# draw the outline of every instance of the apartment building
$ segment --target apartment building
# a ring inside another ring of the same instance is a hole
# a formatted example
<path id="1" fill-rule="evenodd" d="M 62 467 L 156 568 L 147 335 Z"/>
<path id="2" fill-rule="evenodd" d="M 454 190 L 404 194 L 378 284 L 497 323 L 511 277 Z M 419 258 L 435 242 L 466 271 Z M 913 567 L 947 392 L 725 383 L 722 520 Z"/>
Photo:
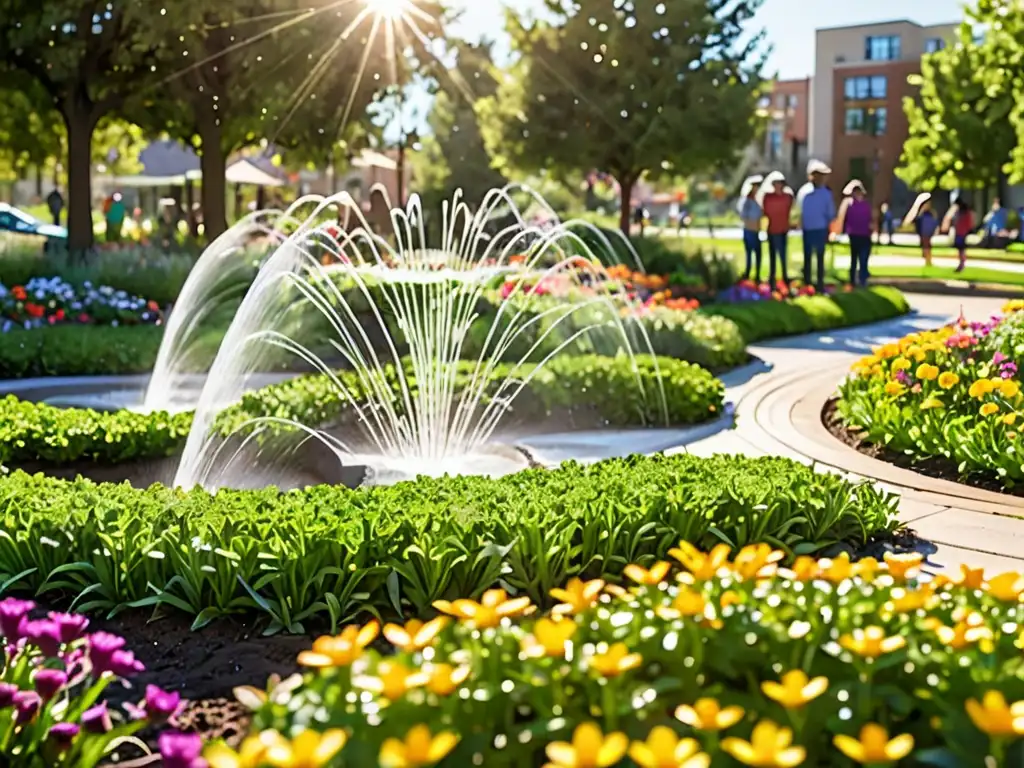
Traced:
<path id="1" fill-rule="evenodd" d="M 778 169 L 791 178 L 800 177 L 808 159 L 808 124 L 811 78 L 780 80 L 773 83 L 770 92 L 762 97 L 758 105 L 758 117 L 766 122 L 763 138 L 754 149 L 751 164 L 752 169 L 764 173 Z"/>
<path id="2" fill-rule="evenodd" d="M 810 156 L 828 162 L 836 174 L 835 184 L 841 186 L 849 178 L 860 178 L 876 201 L 889 200 L 896 211 L 908 208 L 912 194 L 894 175 L 909 129 L 902 105 L 903 97 L 913 95 L 915 89 L 907 82 L 909 76 L 920 71 L 920 57 L 943 47 L 954 38 L 958 25 L 954 23 L 925 26 L 907 20 L 816 30 L 815 72 L 811 86 L 808 149 Z"/>

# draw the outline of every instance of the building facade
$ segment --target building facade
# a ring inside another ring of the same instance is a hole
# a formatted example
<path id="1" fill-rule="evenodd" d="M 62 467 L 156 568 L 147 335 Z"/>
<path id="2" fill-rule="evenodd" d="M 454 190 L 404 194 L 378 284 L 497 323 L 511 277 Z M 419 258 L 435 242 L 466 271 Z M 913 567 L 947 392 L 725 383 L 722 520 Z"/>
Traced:
<path id="1" fill-rule="evenodd" d="M 956 35 L 957 23 L 925 26 L 906 20 L 818 30 L 816 34 L 815 71 L 810 99 L 809 156 L 830 163 L 835 175 L 834 186 L 840 187 L 853 177 L 862 180 L 876 202 L 889 201 L 896 212 L 904 211 L 911 205 L 913 193 L 893 175 L 909 130 L 902 104 L 904 98 L 915 93 L 907 78 L 920 71 L 921 57 L 945 46 Z"/>
<path id="2" fill-rule="evenodd" d="M 762 98 L 758 106 L 758 116 L 766 122 L 763 137 L 756 147 L 751 161 L 752 169 L 764 173 L 775 170 L 781 171 L 791 178 L 801 176 L 808 159 L 808 121 L 811 78 L 780 80 L 773 83 L 771 91 Z"/>

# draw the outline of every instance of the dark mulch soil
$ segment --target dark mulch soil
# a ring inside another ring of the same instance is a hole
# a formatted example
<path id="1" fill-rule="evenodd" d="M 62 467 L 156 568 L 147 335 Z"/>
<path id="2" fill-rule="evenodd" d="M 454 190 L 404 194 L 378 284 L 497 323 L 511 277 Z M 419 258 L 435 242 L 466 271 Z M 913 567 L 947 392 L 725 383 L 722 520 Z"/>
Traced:
<path id="1" fill-rule="evenodd" d="M 915 457 L 875 444 L 864 441 L 858 431 L 846 425 L 838 414 L 836 400 L 831 398 L 823 408 L 822 421 L 831 434 L 842 442 L 869 457 L 934 478 L 953 482 L 998 493 L 1017 496 L 1024 496 L 1024 486 L 1015 488 L 1006 488 L 995 474 L 974 473 L 967 476 L 960 475 L 956 462 L 944 457 Z"/>

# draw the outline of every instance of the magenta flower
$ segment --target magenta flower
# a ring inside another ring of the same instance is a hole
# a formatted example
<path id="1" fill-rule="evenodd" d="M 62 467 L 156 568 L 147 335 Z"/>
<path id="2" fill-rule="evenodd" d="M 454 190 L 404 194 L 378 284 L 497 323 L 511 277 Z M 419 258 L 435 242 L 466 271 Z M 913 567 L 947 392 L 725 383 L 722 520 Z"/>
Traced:
<path id="1" fill-rule="evenodd" d="M 81 725 L 87 732 L 98 734 L 103 734 L 111 730 L 112 724 L 106 701 L 103 701 L 98 704 L 86 710 L 81 717 Z"/>
<path id="2" fill-rule="evenodd" d="M 42 702 L 40 697 L 35 691 L 20 691 L 14 695 L 13 701 L 16 712 L 15 717 L 15 722 L 21 724 L 29 722 L 35 717 L 38 712 Z"/>
<path id="3" fill-rule="evenodd" d="M 135 658 L 134 653 L 130 651 L 118 650 L 112 654 L 110 662 L 109 670 L 119 677 L 127 677 L 145 670 L 144 664 Z"/>
<path id="4" fill-rule="evenodd" d="M 126 641 L 118 636 L 105 632 L 97 632 L 88 636 L 88 654 L 94 676 L 98 678 L 105 672 L 110 671 L 113 655 L 124 647 Z"/>
<path id="5" fill-rule="evenodd" d="M 21 628 L 25 638 L 31 643 L 36 646 L 48 657 L 57 657 L 60 652 L 60 628 L 57 623 L 47 619 L 24 622 Z"/>
<path id="6" fill-rule="evenodd" d="M 9 683 L 0 682 L 0 711 L 13 705 L 15 696 L 19 691 L 19 686 Z"/>
<path id="7" fill-rule="evenodd" d="M 179 692 L 167 692 L 155 685 L 147 685 L 145 695 L 145 710 L 150 719 L 162 721 L 170 719 L 179 714 L 182 707 L 182 701 Z"/>
<path id="8" fill-rule="evenodd" d="M 201 738 L 194 734 L 185 734 L 173 731 L 169 731 L 161 734 L 158 739 L 158 745 L 164 768 L 207 768 L 207 763 L 201 756 L 203 744 Z"/>
<path id="9" fill-rule="evenodd" d="M 14 598 L 6 598 L 0 602 L 0 633 L 10 642 L 14 643 L 21 639 L 20 627 L 23 619 L 27 617 L 28 613 L 35 608 L 35 603 L 31 601 L 21 600 Z"/>
<path id="10" fill-rule="evenodd" d="M 89 619 L 83 615 L 65 613 L 51 612 L 47 616 L 59 627 L 60 638 L 62 643 L 67 644 L 71 643 L 81 638 L 89 624 Z"/>
<path id="11" fill-rule="evenodd" d="M 48 736 L 62 748 L 68 748 L 77 736 L 80 730 L 79 725 L 68 722 L 62 722 L 54 725 L 48 730 Z"/>
<path id="12" fill-rule="evenodd" d="M 992 363 L 997 366 L 1006 361 L 1007 357 L 1001 352 L 997 351 L 993 356 Z"/>
<path id="13" fill-rule="evenodd" d="M 33 683 L 36 691 L 45 703 L 55 696 L 68 681 L 68 676 L 64 671 L 57 669 L 41 668 L 33 675 Z"/>

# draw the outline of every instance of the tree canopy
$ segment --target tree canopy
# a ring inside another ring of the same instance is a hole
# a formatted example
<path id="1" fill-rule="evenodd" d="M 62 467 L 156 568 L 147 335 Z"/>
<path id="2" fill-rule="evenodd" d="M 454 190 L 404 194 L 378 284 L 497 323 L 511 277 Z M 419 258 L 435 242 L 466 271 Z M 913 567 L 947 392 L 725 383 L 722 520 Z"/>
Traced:
<path id="1" fill-rule="evenodd" d="M 499 167 L 573 174 L 578 181 L 593 167 L 614 174 L 621 188 L 621 225 L 628 230 L 632 188 L 643 175 L 688 175 L 739 153 L 754 137 L 752 119 L 764 61 L 763 34 L 750 35 L 749 24 L 761 0 L 674 0 L 667 2 L 612 3 L 607 0 L 580 0 L 570 9 L 550 0 L 547 7 L 551 20 L 525 27 L 510 16 L 509 29 L 516 58 L 500 83 L 497 94 L 479 105 L 488 147 Z"/>

